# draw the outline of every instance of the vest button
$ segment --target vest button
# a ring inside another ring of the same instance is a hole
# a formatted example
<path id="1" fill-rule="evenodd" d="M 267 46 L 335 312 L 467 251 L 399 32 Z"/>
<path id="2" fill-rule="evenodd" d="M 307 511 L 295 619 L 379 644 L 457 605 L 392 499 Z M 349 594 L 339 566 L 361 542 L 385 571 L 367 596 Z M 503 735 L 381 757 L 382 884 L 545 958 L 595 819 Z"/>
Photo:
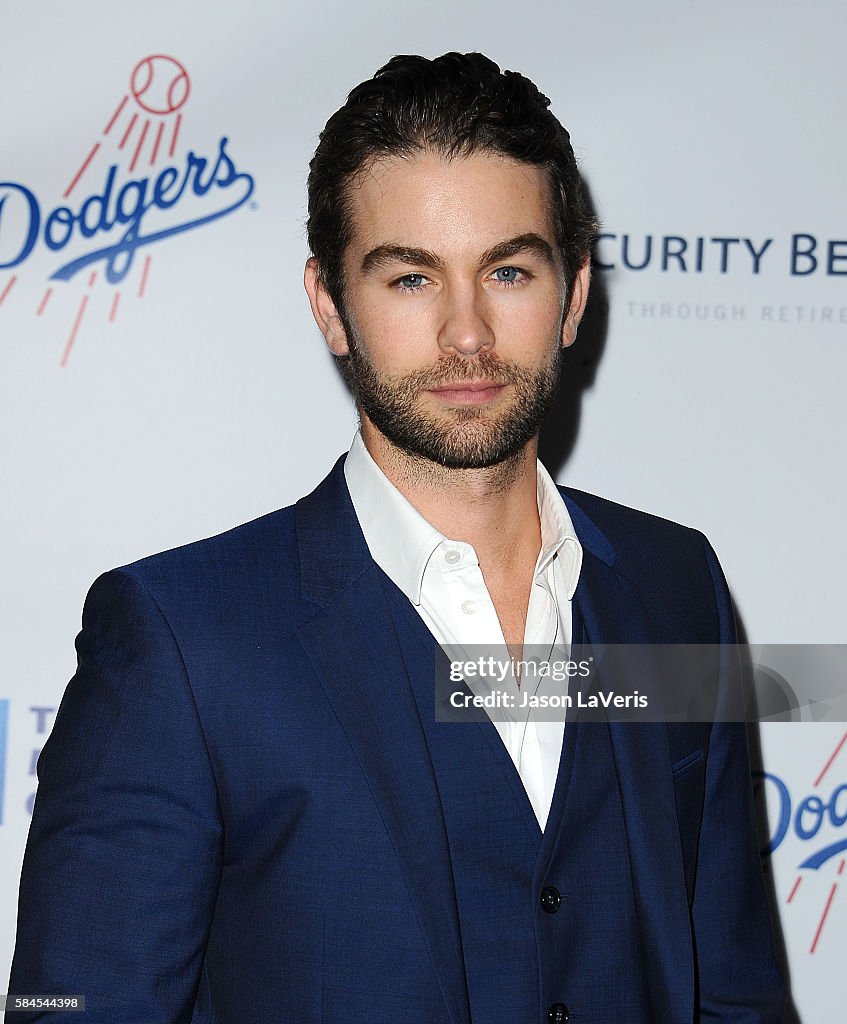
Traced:
<path id="1" fill-rule="evenodd" d="M 543 910 L 549 914 L 553 914 L 557 912 L 561 903 L 561 898 L 560 894 L 556 888 L 548 886 L 541 891 L 540 902 Z"/>
<path id="2" fill-rule="evenodd" d="M 566 1024 L 569 1020 L 569 1011 L 567 1005 L 560 1003 L 556 1003 L 551 1006 L 548 1012 L 548 1019 L 551 1024 Z"/>

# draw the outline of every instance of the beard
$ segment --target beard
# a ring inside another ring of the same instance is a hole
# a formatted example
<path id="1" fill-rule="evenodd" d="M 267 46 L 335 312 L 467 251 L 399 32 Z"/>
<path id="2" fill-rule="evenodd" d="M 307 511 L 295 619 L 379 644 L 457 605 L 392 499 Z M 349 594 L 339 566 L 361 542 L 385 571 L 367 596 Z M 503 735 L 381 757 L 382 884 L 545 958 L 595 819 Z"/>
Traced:
<path id="1" fill-rule="evenodd" d="M 553 345 L 549 363 L 539 368 L 529 369 L 487 353 L 474 357 L 444 356 L 433 366 L 404 375 L 390 376 L 379 373 L 365 354 L 348 323 L 347 330 L 349 354 L 335 359 L 352 393 L 357 406 L 392 444 L 413 458 L 425 459 L 451 469 L 477 469 L 490 467 L 512 460 L 538 432 L 557 392 L 564 353 L 557 343 Z M 460 406 L 431 413 L 421 406 L 420 397 L 428 389 L 482 378 L 500 385 L 510 385 L 513 390 L 507 407 L 491 409 L 481 406 Z"/>

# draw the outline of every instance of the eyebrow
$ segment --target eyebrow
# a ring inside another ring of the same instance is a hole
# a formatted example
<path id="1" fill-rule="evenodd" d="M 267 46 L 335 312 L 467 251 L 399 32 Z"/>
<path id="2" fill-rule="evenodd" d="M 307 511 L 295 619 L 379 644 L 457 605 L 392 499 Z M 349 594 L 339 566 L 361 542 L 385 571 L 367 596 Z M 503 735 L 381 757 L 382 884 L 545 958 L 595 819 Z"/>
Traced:
<path id="1" fill-rule="evenodd" d="M 551 266 L 555 266 L 556 262 L 553 249 L 545 239 L 536 233 L 528 232 L 497 244 L 492 247 L 483 254 L 479 261 L 479 268 L 495 263 L 526 253 L 535 255 Z"/>
<path id="2" fill-rule="evenodd" d="M 383 244 L 367 252 L 362 261 L 361 268 L 363 273 L 368 273 L 378 268 L 398 263 L 438 270 L 444 270 L 444 263 L 437 254 L 425 249 L 393 244 Z M 548 242 L 537 233 L 529 232 L 498 243 L 484 252 L 477 263 L 479 268 L 526 253 L 530 253 L 540 258 L 548 265 L 555 266 L 554 251 Z"/>
<path id="3" fill-rule="evenodd" d="M 443 269 L 443 263 L 437 255 L 425 249 L 409 247 L 395 244 L 383 244 L 369 251 L 362 260 L 362 272 L 367 273 L 378 268 L 397 263 L 408 265 L 419 266 L 437 270 Z"/>

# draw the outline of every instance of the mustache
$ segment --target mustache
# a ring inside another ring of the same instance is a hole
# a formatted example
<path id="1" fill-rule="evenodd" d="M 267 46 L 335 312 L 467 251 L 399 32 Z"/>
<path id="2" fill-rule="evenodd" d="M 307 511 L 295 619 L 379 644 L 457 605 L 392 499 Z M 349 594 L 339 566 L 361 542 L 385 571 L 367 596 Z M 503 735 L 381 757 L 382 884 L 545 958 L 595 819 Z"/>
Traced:
<path id="1" fill-rule="evenodd" d="M 484 353 L 470 359 L 457 356 L 444 356 L 433 366 L 414 371 L 402 378 L 404 384 L 417 390 L 424 390 L 449 384 L 458 384 L 468 381 L 484 379 L 498 385 L 518 384 L 528 375 L 528 371 L 490 353 Z"/>

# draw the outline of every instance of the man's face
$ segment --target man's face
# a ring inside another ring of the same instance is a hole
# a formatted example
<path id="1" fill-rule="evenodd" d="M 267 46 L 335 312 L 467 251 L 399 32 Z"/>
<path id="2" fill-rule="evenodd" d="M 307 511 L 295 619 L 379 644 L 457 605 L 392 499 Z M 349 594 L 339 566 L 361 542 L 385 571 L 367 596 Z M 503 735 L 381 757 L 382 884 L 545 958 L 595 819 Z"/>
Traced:
<path id="1" fill-rule="evenodd" d="M 313 307 L 334 354 L 345 357 L 343 367 L 360 409 L 365 441 L 376 440 L 375 432 L 406 453 L 457 469 L 492 466 L 517 454 L 536 433 L 557 387 L 562 348 L 575 337 L 575 321 L 566 318 L 564 279 L 549 210 L 549 185 L 545 170 L 485 152 L 450 161 L 429 152 L 407 159 L 391 158 L 373 165 L 357 179 L 351 191 L 352 239 L 345 254 L 345 310 L 337 311 L 312 274 Z M 588 272 L 576 289 L 571 309 L 581 313 Z"/>

